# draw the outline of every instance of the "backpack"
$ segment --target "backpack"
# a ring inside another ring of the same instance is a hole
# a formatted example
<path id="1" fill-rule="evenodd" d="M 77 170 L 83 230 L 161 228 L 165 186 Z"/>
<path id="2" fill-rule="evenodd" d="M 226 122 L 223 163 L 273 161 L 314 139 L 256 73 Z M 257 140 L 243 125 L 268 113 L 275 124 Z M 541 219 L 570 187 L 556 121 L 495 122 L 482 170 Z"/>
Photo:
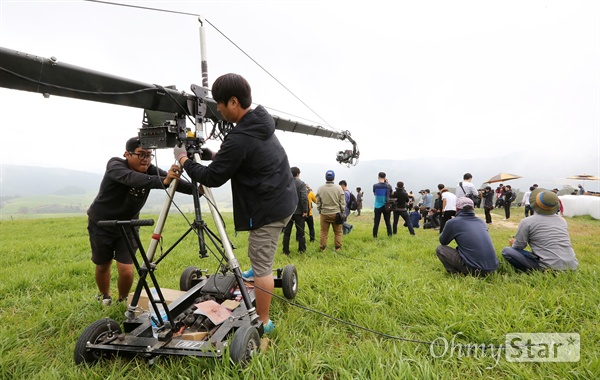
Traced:
<path id="1" fill-rule="evenodd" d="M 511 195 L 508 201 L 508 202 L 512 202 L 511 203 L 515 201 L 517 197 L 517 194 L 516 193 L 511 191 Z"/>
<path id="2" fill-rule="evenodd" d="M 353 211 L 357 210 L 357 200 L 354 194 L 352 193 L 350 193 L 350 198 L 348 206 L 349 210 Z"/>

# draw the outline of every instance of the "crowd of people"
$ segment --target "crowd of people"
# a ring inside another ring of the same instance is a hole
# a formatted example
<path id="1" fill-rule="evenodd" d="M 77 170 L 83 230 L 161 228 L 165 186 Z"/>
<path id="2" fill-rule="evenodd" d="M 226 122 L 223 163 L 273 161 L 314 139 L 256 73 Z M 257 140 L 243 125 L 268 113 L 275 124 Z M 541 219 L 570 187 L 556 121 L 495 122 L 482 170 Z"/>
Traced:
<path id="1" fill-rule="evenodd" d="M 250 84 L 238 74 L 227 74 L 217 78 L 212 87 L 212 95 L 217 104 L 217 110 L 225 120 L 236 125 L 227 134 L 218 152 L 202 149 L 201 160 L 211 162 L 207 164 L 191 159 L 184 146 L 176 146 L 173 153 L 177 162 L 167 172 L 151 164 L 152 151 L 142 148 L 138 137 L 127 140 L 124 158 L 110 158 L 98 195 L 88 210 L 88 228 L 93 262 L 96 266 L 95 278 L 102 303 L 108 305 L 113 301 L 110 292 L 110 272 L 113 261 L 117 262 L 118 280 L 118 302 L 127 298 L 133 282 L 133 266 L 127 245 L 137 249 L 134 237 L 128 236 L 126 242 L 116 229 L 97 225 L 97 221 L 135 219 L 144 205 L 151 189 L 164 189 L 174 180 L 180 180 L 177 191 L 189 194 L 193 192 L 192 183 L 179 178 L 183 169 L 194 182 L 209 187 L 218 187 L 230 180 L 232 190 L 235 231 L 248 231 L 248 255 L 251 267 L 242 274 L 244 278 L 253 280 L 256 286 L 256 309 L 266 334 L 275 328 L 269 316 L 274 281 L 272 271 L 281 234 L 283 255 L 291 255 L 290 241 L 294 227 L 298 254 L 307 251 L 306 235 L 311 243 L 316 241 L 313 209 L 315 205 L 319 214 L 319 248 L 323 252 L 328 249 L 329 231 L 333 230 L 333 250 L 340 251 L 343 246 L 343 235 L 352 233 L 354 227 L 347 219 L 353 211 L 358 218 L 362 215 L 364 193 L 361 187 L 356 187 L 356 195 L 349 190 L 346 180 L 336 181 L 334 170 L 326 171 L 323 184 L 314 192 L 300 177 L 300 167 L 290 167 L 287 155 L 274 133 L 274 120 L 262 106 L 252 107 Z M 487 225 L 492 224 L 491 211 L 494 207 L 504 207 L 506 220 L 510 218 L 510 207 L 517 198 L 510 185 L 500 185 L 494 192 L 490 186 L 479 190 L 471 183 L 472 175 L 466 172 L 453 193 L 443 184 L 439 184 L 436 197 L 428 188 L 420 191 L 420 201 L 399 180 L 392 189 L 385 172 L 379 172 L 371 190 L 374 196 L 372 237 L 378 239 L 380 223 L 383 218 L 386 237 L 391 238 L 398 233 L 400 218 L 410 235 L 414 237 L 422 222 L 423 229 L 439 229 L 439 245 L 436 249 L 437 256 L 448 273 L 483 276 L 495 271 L 499 264 Z M 524 195 L 521 203 L 525 208 L 525 218 L 520 222 L 515 235 L 501 252 L 503 258 L 518 271 L 576 269 L 578 265 L 570 240 L 565 220 L 561 217 L 562 207 L 556 191 L 541 189 L 534 185 Z M 483 202 L 485 221 L 476 216 L 474 211 Z M 456 242 L 456 248 L 450 247 L 452 241 Z"/>

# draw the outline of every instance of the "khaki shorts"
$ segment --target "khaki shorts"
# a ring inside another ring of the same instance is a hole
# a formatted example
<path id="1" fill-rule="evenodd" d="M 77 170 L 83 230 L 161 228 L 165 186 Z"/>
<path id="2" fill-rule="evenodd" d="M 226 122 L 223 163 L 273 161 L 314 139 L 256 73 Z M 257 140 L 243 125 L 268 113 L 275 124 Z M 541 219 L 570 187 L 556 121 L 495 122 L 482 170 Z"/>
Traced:
<path id="1" fill-rule="evenodd" d="M 272 268 L 275 254 L 277 250 L 279 237 L 283 229 L 287 224 L 291 217 L 291 216 L 250 231 L 248 241 L 248 254 L 255 277 L 264 277 L 272 275 Z"/>

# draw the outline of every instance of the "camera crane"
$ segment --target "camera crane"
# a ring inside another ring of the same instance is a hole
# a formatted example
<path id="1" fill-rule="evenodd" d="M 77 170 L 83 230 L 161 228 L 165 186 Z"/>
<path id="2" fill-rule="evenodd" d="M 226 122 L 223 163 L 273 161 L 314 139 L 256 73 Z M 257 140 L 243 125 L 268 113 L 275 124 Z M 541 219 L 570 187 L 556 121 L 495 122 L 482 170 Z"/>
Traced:
<path id="1" fill-rule="evenodd" d="M 121 233 L 124 237 L 128 226 L 134 232 L 144 263 L 139 266 L 133 248 L 129 249 L 140 278 L 127 312 L 124 327 L 127 333 L 124 339 L 117 322 L 100 320 L 85 329 L 75 347 L 75 361 L 92 363 L 100 358 L 102 352 L 124 352 L 141 353 L 153 359 L 155 355 L 163 354 L 170 355 L 221 356 L 226 344 L 223 339 L 234 331 L 230 355 L 234 361 L 244 363 L 256 352 L 263 329 L 253 304 L 253 291 L 247 290 L 241 275 L 240 267 L 214 201 L 211 189 L 203 185 L 202 188 L 218 232 L 218 236 L 208 229 L 201 215 L 197 183 L 192 182 L 195 217 L 189 228 L 158 260 L 154 258 L 178 182 L 174 179 L 167 190 L 167 195 L 148 248 L 144 251 L 134 226 L 155 224 L 153 220 L 111 221 L 97 222 L 121 228 Z M 199 163 L 205 139 L 204 124 L 212 124 L 212 130 L 208 138 L 223 138 L 233 125 L 224 120 L 217 111 L 217 104 L 209 95 L 205 56 L 204 31 L 200 18 L 200 29 L 202 64 L 202 86 L 192 85 L 190 94 L 169 87 L 144 83 L 60 62 L 55 57 L 44 58 L 14 50 L 0 47 L 0 87 L 44 94 L 46 98 L 52 95 L 145 109 L 144 118 L 139 133 L 141 147 L 147 149 L 171 148 L 184 143 L 190 157 Z M 223 277 L 229 274 L 240 290 L 244 305 L 234 311 L 234 317 L 222 324 L 209 342 L 199 342 L 192 346 L 173 334 L 186 326 L 182 318 L 187 318 L 198 297 L 209 292 L 211 282 L 216 285 L 218 275 L 207 277 L 197 267 L 188 267 L 181 276 L 180 285 L 184 284 L 187 292 L 168 308 L 154 274 L 155 266 L 192 230 L 198 235 L 200 257 L 206 257 L 205 236 L 209 239 L 227 261 L 227 267 L 222 266 Z M 348 131 L 338 132 L 321 127 L 273 116 L 277 130 L 349 141 L 353 148 L 338 152 L 335 159 L 341 164 L 356 165 L 359 155 L 357 145 Z M 146 276 L 151 279 L 158 294 L 158 300 L 152 299 L 151 304 L 157 319 L 151 318 L 158 328 L 158 334 L 154 339 L 149 319 L 143 321 L 135 315 L 142 290 L 151 295 Z M 289 265 L 282 271 L 278 268 L 275 285 L 283 288 L 285 297 L 293 298 L 297 290 L 297 275 L 295 267 Z M 194 132 L 186 127 L 187 118 L 192 118 L 195 125 Z M 159 317 L 161 304 L 166 314 L 166 322 Z"/>
<path id="2" fill-rule="evenodd" d="M 144 121 L 140 133 L 143 148 L 172 148 L 179 141 L 187 139 L 185 117 L 193 117 L 197 126 L 204 121 L 212 124 L 217 136 L 223 136 L 231 126 L 221 116 L 217 111 L 216 102 L 208 96 L 207 82 L 204 80 L 203 86 L 191 85 L 192 95 L 176 89 L 153 84 L 149 84 L 60 62 L 55 57 L 45 58 L 18 51 L 0 47 L 0 87 L 18 90 L 40 93 L 47 97 L 53 95 L 145 109 Z M 337 152 L 336 161 L 349 166 L 356 165 L 360 154 L 356 142 L 352 138 L 349 131 L 334 131 L 325 128 L 283 118 L 273 115 L 277 130 L 348 141 L 352 144 L 352 149 Z M 199 136 L 202 140 L 204 144 L 204 136 Z M 214 132 L 208 137 L 215 137 Z"/>

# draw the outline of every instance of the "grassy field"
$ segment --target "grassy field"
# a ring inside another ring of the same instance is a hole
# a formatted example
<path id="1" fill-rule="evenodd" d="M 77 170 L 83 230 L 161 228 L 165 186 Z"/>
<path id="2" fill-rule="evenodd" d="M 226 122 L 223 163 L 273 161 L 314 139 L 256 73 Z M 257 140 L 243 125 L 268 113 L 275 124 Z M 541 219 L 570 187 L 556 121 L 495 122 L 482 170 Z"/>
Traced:
<path id="1" fill-rule="evenodd" d="M 73 359 L 74 345 L 82 331 L 94 321 L 106 317 L 122 322 L 125 305 L 103 307 L 97 303 L 85 218 L 77 217 L 0 221 L 0 379 L 230 379 L 446 379 L 465 378 L 506 379 L 591 379 L 600 377 L 600 295 L 597 288 L 600 278 L 600 221 L 585 217 L 567 219 L 573 243 L 580 265 L 577 272 L 520 274 L 515 272 L 500 256 L 500 251 L 515 232 L 522 209 L 517 209 L 510 223 L 500 221 L 500 211 L 494 211 L 494 223 L 489 229 L 501 262 L 498 272 L 483 279 L 447 275 L 434 253 L 439 240 L 437 231 L 418 229 L 414 238 L 403 228 L 394 238 L 372 238 L 372 212 L 348 218 L 355 228 L 344 240 L 342 252 L 319 252 L 318 243 L 309 244 L 307 252 L 300 256 L 293 245 L 290 257 L 277 252 L 276 267 L 293 264 L 298 268 L 300 289 L 293 304 L 281 297 L 281 289 L 275 290 L 271 316 L 277 326 L 267 351 L 255 357 L 248 367 L 242 370 L 227 360 L 160 357 L 151 368 L 144 358 L 114 358 L 89 367 L 75 365 Z M 581 338 L 581 359 L 576 362 L 513 362 L 506 360 L 504 353 L 489 348 L 503 345 L 507 333 L 579 333 Z M 187 266 L 194 265 L 215 273 L 219 264 L 215 258 L 199 260 L 195 239 L 189 236 L 160 264 L 156 273 L 162 287 L 178 289 L 180 275 Z M 242 268 L 248 267 L 246 233 L 234 234 L 231 213 L 224 216 Z M 164 233 L 167 247 L 187 228 L 183 217 L 171 216 Z M 142 242 L 148 242 L 153 227 L 142 227 Z M 486 345 L 488 349 L 471 352 L 464 348 L 474 345 Z M 113 274 L 113 292 L 116 278 Z"/>

